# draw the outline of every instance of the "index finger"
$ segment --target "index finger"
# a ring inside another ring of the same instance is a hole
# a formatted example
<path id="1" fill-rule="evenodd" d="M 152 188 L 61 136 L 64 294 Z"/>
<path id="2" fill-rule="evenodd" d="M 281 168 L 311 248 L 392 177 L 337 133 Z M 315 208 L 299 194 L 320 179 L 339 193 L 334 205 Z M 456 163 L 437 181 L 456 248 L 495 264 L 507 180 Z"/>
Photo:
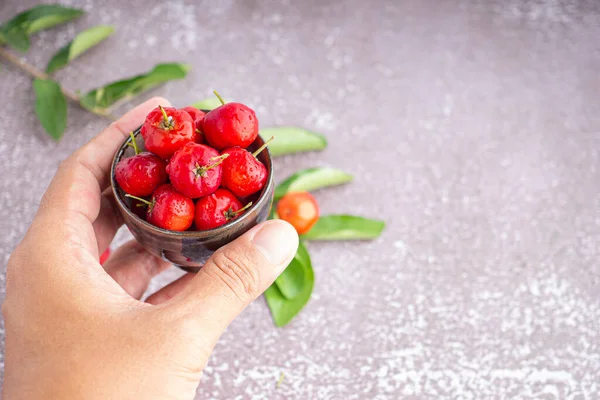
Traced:
<path id="1" fill-rule="evenodd" d="M 163 98 L 155 97 L 139 105 L 111 124 L 103 131 L 74 153 L 62 163 L 41 201 L 39 214 L 43 215 L 48 214 L 58 213 L 68 220 L 69 216 L 85 216 L 93 233 L 92 224 L 97 217 L 100 210 L 102 189 L 108 185 L 111 165 L 114 155 L 130 132 L 140 126 L 149 112 L 160 105 L 169 106 L 169 102 Z"/>

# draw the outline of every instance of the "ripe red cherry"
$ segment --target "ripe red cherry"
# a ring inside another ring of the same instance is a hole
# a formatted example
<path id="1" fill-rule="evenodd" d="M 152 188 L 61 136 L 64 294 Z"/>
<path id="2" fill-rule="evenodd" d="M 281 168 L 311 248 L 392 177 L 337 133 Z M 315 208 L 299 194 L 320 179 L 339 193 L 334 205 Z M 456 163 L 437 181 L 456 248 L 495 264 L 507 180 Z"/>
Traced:
<path id="1" fill-rule="evenodd" d="M 239 147 L 235 147 L 224 150 L 221 154 L 230 154 L 222 163 L 223 175 L 221 185 L 229 190 L 235 195 L 239 197 L 247 197 L 257 192 L 263 188 L 267 179 L 267 169 L 256 157 L 268 144 L 273 139 L 273 137 L 254 153 L 251 153 L 246 150 Z"/>
<path id="2" fill-rule="evenodd" d="M 298 234 L 303 234 L 309 231 L 319 218 L 319 210 L 317 202 L 311 194 L 307 192 L 293 192 L 285 195 L 277 204 L 277 213 L 280 219 L 282 219 L 290 223 L 296 230 Z"/>
<path id="3" fill-rule="evenodd" d="M 205 145 L 194 143 L 188 143 L 175 153 L 168 163 L 167 172 L 174 188 L 183 194 L 191 198 L 196 198 L 208 195 L 214 192 L 220 186 L 222 177 L 222 168 L 220 164 L 228 155 L 221 156 L 215 149 Z"/>
<path id="4" fill-rule="evenodd" d="M 145 142 L 145 146 L 147 150 L 156 154 L 164 159 L 168 159 L 179 149 L 188 142 L 196 142 L 198 139 L 198 135 L 195 130 L 193 118 L 186 111 L 180 110 L 170 107 L 164 108 L 160 106 L 148 114 L 144 123 L 141 129 L 141 134 Z"/>
<path id="5" fill-rule="evenodd" d="M 144 203 L 148 206 L 146 218 L 147 222 L 164 229 L 176 231 L 185 231 L 192 225 L 194 218 L 194 211 L 195 207 L 192 200 L 178 192 L 170 184 L 164 184 L 156 189 L 152 196 L 150 201 L 132 196 L 126 195 Z"/>
<path id="6" fill-rule="evenodd" d="M 132 140 L 131 142 L 137 155 L 119 161 L 115 168 L 115 177 L 119 185 L 126 193 L 137 196 L 148 196 L 160 185 L 167 181 L 166 164 L 161 158 L 154 154 L 147 152 L 139 153 L 133 133 L 131 133 Z"/>
<path id="7" fill-rule="evenodd" d="M 202 124 L 205 137 L 207 142 L 213 147 L 220 150 L 231 147 L 238 146 L 244 148 L 248 147 L 255 140 L 258 135 L 259 127 L 255 112 L 250 108 L 240 103 L 231 102 L 225 104 L 218 94 L 215 92 L 223 104 L 206 114 Z"/>
<path id="8" fill-rule="evenodd" d="M 241 202 L 227 189 L 219 188 L 213 193 L 198 200 L 196 204 L 195 215 L 195 221 L 196 229 L 201 230 L 213 229 L 222 225 L 238 217 L 246 209 L 253 203 L 250 203 L 243 207 Z"/>
<path id="9" fill-rule="evenodd" d="M 182 108 L 182 110 L 186 111 L 192 118 L 194 122 L 196 130 L 197 133 L 202 131 L 202 123 L 206 113 L 196 108 L 191 106 L 187 106 L 187 107 Z"/>

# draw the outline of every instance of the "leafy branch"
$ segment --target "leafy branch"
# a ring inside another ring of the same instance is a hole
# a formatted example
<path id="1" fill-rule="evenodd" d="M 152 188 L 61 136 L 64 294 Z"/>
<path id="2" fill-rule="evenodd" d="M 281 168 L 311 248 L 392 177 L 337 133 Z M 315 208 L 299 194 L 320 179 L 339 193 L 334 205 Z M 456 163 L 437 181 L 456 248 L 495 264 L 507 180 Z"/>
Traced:
<path id="1" fill-rule="evenodd" d="M 17 15 L 0 26 L 0 58 L 13 65 L 33 78 L 33 88 L 36 95 L 36 114 L 42 126 L 53 139 L 60 140 L 67 126 L 67 100 L 96 115 L 114 120 L 113 111 L 116 107 L 146 91 L 171 80 L 183 79 L 191 67 L 178 63 L 158 64 L 147 73 L 109 83 L 81 95 L 66 88 L 52 78 L 50 74 L 66 66 L 72 61 L 111 36 L 114 32 L 114 27 L 101 25 L 90 28 L 78 34 L 68 43 L 57 51 L 47 64 L 45 72 L 26 62 L 3 46 L 7 45 L 20 52 L 26 52 L 30 46 L 30 36 L 38 31 L 71 21 L 84 14 L 83 10 L 65 7 L 60 5 L 39 5 Z"/>
<path id="2" fill-rule="evenodd" d="M 42 80 L 47 80 L 51 79 L 49 75 L 24 61 L 17 56 L 6 49 L 0 46 L 0 57 L 7 61 L 18 68 L 30 75 L 31 77 Z M 65 88 L 62 88 L 62 91 L 65 97 L 74 102 L 79 104 L 79 98 L 77 94 Z"/>

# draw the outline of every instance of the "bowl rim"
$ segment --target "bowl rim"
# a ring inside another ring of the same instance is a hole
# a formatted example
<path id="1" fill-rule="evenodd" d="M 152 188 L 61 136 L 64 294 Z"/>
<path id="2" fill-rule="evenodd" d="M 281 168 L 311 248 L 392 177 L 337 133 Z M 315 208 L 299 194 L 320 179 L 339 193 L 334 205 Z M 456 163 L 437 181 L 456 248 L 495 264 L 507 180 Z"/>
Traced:
<path id="1" fill-rule="evenodd" d="M 262 152 L 266 151 L 266 157 L 269 161 L 270 166 L 268 173 L 266 184 L 263 188 L 260 196 L 243 215 L 223 225 L 209 230 L 193 231 L 174 231 L 161 228 L 151 224 L 139 217 L 131 211 L 121 198 L 118 192 L 120 189 L 116 181 L 115 170 L 117 163 L 121 160 L 123 155 L 132 139 L 129 134 L 114 155 L 111 166 L 111 187 L 113 195 L 120 209 L 125 211 L 129 217 L 159 235 L 165 235 L 183 238 L 203 238 L 207 236 L 219 235 L 227 232 L 238 225 L 242 225 L 244 221 L 250 217 L 251 211 L 260 208 L 265 202 L 269 201 L 268 194 L 274 185 L 273 175 L 273 168 L 272 157 L 267 146 Z M 141 126 L 133 131 L 134 138 L 141 134 Z M 264 138 L 259 134 L 260 139 L 264 142 Z"/>

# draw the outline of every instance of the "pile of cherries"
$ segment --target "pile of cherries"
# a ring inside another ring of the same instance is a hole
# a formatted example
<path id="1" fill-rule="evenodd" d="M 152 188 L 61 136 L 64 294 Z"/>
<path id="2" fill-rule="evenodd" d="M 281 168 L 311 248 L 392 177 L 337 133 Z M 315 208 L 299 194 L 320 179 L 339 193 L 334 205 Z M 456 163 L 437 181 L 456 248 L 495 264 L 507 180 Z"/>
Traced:
<path id="1" fill-rule="evenodd" d="M 223 104 L 207 113 L 193 107 L 175 108 L 159 106 L 148 114 L 141 129 L 146 151 L 140 152 L 132 132 L 130 146 L 134 148 L 135 155 L 120 161 L 115 167 L 115 177 L 120 187 L 132 201 L 132 210 L 151 224 L 164 229 L 176 231 L 214 229 L 238 217 L 252 204 L 251 198 L 264 187 L 268 176 L 267 169 L 256 157 L 266 146 L 268 142 L 251 154 L 247 149 L 258 137 L 258 121 L 252 109 L 240 103 L 225 103 L 219 98 Z"/>

